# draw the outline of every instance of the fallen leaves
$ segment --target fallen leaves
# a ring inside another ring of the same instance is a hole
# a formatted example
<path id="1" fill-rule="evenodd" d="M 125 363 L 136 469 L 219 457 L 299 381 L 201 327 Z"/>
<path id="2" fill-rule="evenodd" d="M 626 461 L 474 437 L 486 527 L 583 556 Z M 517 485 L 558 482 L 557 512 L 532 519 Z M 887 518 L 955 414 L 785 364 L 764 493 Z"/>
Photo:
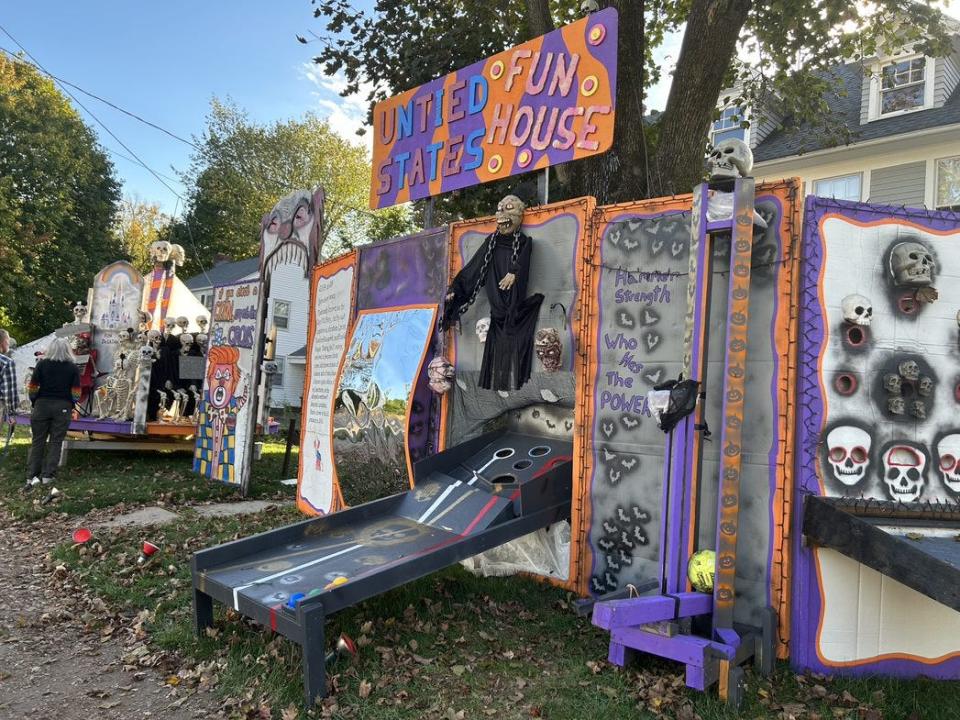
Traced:
<path id="1" fill-rule="evenodd" d="M 358 694 L 361 699 L 365 699 L 369 697 L 371 693 L 372 689 L 372 685 L 367 679 L 362 679 L 359 685 Z"/>

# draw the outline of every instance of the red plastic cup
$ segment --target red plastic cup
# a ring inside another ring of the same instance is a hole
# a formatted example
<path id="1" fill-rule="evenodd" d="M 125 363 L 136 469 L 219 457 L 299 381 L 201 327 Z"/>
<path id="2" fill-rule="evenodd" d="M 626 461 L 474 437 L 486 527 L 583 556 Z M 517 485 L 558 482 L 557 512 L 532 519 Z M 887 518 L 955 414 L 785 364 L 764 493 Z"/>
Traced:
<path id="1" fill-rule="evenodd" d="M 73 531 L 72 536 L 73 542 L 77 544 L 83 544 L 87 542 L 93 536 L 90 530 L 86 528 L 79 528 Z"/>

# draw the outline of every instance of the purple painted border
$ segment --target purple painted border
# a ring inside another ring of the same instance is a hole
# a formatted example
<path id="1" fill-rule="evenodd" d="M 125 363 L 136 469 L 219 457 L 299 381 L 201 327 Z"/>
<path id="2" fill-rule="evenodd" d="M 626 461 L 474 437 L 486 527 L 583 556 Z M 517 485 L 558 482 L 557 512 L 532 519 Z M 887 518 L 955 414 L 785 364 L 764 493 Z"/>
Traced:
<path id="1" fill-rule="evenodd" d="M 825 325 L 820 303 L 819 280 L 824 261 L 824 250 L 819 231 L 819 223 L 826 214 L 836 214 L 857 222 L 871 222 L 901 219 L 933 231 L 960 230 L 960 216 L 956 213 L 842 201 L 808 196 L 805 202 L 800 297 L 801 303 L 798 393 L 797 442 L 794 509 L 793 548 L 794 555 L 792 595 L 791 663 L 795 668 L 827 673 L 859 676 L 880 674 L 898 677 L 924 676 L 946 679 L 960 678 L 960 654 L 935 662 L 895 658 L 863 661 L 857 664 L 825 665 L 817 655 L 817 630 L 823 610 L 817 571 L 812 551 L 802 544 L 802 508 L 805 495 L 820 495 L 816 452 L 825 421 L 826 409 L 820 386 L 819 357 L 825 338 Z"/>

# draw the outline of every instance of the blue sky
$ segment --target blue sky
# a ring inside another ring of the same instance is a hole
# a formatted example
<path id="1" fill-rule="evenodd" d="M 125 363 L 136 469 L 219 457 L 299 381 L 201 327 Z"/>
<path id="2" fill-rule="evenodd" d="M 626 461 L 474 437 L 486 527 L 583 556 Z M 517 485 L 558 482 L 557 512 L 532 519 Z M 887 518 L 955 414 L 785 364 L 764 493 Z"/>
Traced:
<path id="1" fill-rule="evenodd" d="M 297 43 L 296 33 L 309 37 L 308 30 L 322 34 L 322 21 L 314 18 L 310 0 L 205 2 L 170 0 L 150 4 L 108 0 L 86 3 L 8 2 L 0 12 L 0 22 L 48 71 L 188 139 L 202 132 L 212 96 L 230 97 L 260 122 L 298 116 L 310 109 L 330 118 L 332 126 L 359 142 L 352 132 L 365 115 L 361 103 L 338 98 L 336 79 L 324 78 L 310 61 L 321 45 Z M 177 178 L 170 166 L 182 169 L 187 166 L 191 148 L 92 99 L 72 92 L 157 173 Z M 124 181 L 124 194 L 160 203 L 164 211 L 172 214 L 177 198 L 140 166 L 113 154 L 117 174 Z M 82 111 L 85 121 L 97 131 L 105 148 L 129 155 Z M 0 47 L 13 52 L 19 48 L 0 32 Z M 371 6 L 372 0 L 354 0 L 355 7 Z M 178 193 L 185 194 L 179 182 L 167 181 Z"/>

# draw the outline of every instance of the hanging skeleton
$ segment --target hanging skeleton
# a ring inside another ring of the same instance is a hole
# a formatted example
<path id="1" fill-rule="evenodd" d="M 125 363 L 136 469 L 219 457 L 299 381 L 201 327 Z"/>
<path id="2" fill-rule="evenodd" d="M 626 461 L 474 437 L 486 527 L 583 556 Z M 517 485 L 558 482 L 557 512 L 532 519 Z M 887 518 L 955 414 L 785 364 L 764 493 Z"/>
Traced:
<path id="1" fill-rule="evenodd" d="M 532 248 L 532 239 L 520 231 L 525 206 L 519 198 L 510 194 L 499 202 L 496 214 L 497 230 L 489 235 L 475 254 L 453 280 L 448 290 L 441 330 L 454 326 L 474 301 L 484 285 L 490 305 L 490 324 L 484 347 L 479 383 L 482 388 L 502 391 L 519 388 L 529 380 L 532 367 L 534 333 L 543 295 L 536 294 L 526 297 Z"/>
<path id="2" fill-rule="evenodd" d="M 125 368 L 125 355 L 119 352 L 115 357 L 113 370 L 96 393 L 98 419 L 104 419 L 109 418 L 121 421 L 127 420 L 128 416 L 133 387 L 133 382 L 128 372 Z"/>

